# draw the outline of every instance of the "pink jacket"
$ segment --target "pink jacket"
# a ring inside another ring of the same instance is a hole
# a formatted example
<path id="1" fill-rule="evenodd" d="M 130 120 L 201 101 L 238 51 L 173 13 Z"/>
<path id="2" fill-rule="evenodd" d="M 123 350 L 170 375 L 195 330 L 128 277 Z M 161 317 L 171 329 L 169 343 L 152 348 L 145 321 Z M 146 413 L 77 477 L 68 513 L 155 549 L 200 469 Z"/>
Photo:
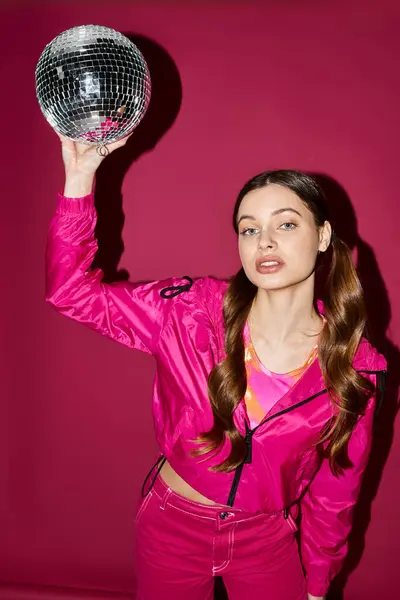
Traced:
<path id="1" fill-rule="evenodd" d="M 47 253 L 47 301 L 61 313 L 86 325 L 124 345 L 153 355 L 157 362 L 157 373 L 154 385 L 153 410 L 156 436 L 162 454 L 182 478 L 203 495 L 221 504 L 234 505 L 246 511 L 283 512 L 296 528 L 289 509 L 297 515 L 299 505 L 301 512 L 301 553 L 311 595 L 325 595 L 331 581 L 341 568 L 347 549 L 347 539 L 352 525 L 352 513 L 370 452 L 376 397 L 371 398 L 365 415 L 360 418 L 349 443 L 349 455 L 355 466 L 339 478 L 333 476 L 326 460 L 322 461 L 312 444 L 332 414 L 331 402 L 327 395 L 318 361 L 314 362 L 295 386 L 275 404 L 258 427 L 250 430 L 243 400 L 234 414 L 236 426 L 247 440 L 248 450 L 247 460 L 232 473 L 213 473 L 208 467 L 222 461 L 229 452 L 228 441 L 214 458 L 206 460 L 191 457 L 192 441 L 199 433 L 210 429 L 213 421 L 206 383 L 209 372 L 224 356 L 224 332 L 221 303 L 228 283 L 207 277 L 193 281 L 189 278 L 173 279 L 145 284 L 119 283 L 109 285 L 102 283 L 102 271 L 89 269 L 97 249 L 94 233 L 96 217 L 92 195 L 77 199 L 69 199 L 59 195 L 58 207 L 50 228 Z M 353 366 L 375 382 L 386 374 L 386 361 L 363 339 Z"/>

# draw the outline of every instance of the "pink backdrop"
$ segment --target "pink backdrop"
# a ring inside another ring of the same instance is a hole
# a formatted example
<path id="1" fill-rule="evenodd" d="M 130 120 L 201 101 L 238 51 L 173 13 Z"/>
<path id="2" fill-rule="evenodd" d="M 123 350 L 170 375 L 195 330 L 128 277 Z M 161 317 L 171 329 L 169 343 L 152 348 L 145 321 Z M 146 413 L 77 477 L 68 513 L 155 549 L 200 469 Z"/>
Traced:
<path id="1" fill-rule="evenodd" d="M 63 179 L 58 140 L 42 117 L 34 95 L 34 67 L 43 47 L 59 32 L 75 25 L 93 22 L 145 37 L 140 43 L 155 76 L 152 108 L 125 153 L 112 157 L 99 175 L 100 236 L 106 252 L 99 258 L 111 273 L 122 250 L 118 243 L 122 222 L 118 187 L 123 178 L 124 250 L 120 264 L 135 279 L 152 279 L 172 275 L 231 274 L 239 264 L 229 218 L 237 190 L 247 178 L 266 168 L 293 167 L 324 174 L 332 196 L 339 232 L 353 245 L 365 283 L 375 337 L 392 365 L 390 388 L 377 430 L 375 447 L 357 517 L 344 599 L 398 598 L 398 541 L 400 533 L 399 430 L 392 435 L 399 367 L 400 319 L 398 189 L 400 11 L 395 2 L 321 1 L 244 2 L 146 2 L 35 3 L 35 8 L 21 1 L 1 7 L 1 156 L 2 178 L 0 242 L 2 278 L 0 340 L 0 598 L 5 600 L 133 597 L 132 544 L 134 511 L 141 482 L 156 453 L 150 408 L 153 362 L 57 315 L 44 302 L 44 255 L 46 232 Z"/>

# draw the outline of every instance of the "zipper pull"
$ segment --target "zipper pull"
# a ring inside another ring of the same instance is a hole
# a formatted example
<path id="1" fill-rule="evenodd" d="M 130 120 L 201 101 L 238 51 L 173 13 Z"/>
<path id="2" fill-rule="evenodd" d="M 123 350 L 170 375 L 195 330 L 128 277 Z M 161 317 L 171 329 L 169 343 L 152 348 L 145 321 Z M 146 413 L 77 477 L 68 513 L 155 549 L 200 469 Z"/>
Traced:
<path id="1" fill-rule="evenodd" d="M 246 444 L 247 450 L 246 456 L 244 462 L 244 464 L 250 464 L 252 461 L 252 442 L 253 430 L 249 429 L 247 422 L 248 421 L 245 421 L 246 433 L 244 440 Z"/>

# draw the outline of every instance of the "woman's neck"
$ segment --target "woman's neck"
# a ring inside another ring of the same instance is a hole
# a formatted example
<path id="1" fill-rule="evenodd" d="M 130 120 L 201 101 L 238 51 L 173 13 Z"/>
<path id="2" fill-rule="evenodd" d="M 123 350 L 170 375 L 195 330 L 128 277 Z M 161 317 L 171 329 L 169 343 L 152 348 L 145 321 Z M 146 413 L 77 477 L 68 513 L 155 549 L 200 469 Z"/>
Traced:
<path id="1" fill-rule="evenodd" d="M 262 339 L 272 348 L 294 343 L 306 337 L 318 335 L 322 326 L 322 321 L 314 307 L 314 286 L 304 285 L 278 290 L 267 290 L 259 289 L 257 293 L 250 312 L 249 319 L 250 328 L 257 337 Z"/>

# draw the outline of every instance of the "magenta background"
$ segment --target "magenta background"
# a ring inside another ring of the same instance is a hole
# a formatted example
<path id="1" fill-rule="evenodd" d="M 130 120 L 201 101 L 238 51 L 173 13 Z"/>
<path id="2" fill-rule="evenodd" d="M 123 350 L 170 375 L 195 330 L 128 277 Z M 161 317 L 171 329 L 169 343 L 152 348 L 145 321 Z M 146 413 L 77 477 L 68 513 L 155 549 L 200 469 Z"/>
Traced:
<path id="1" fill-rule="evenodd" d="M 399 206 L 398 201 L 400 8 L 393 2 L 214 2 L 36 3 L 36 8 L 22 2 L 1 8 L 1 161 L 2 177 L 0 241 L 2 275 L 0 301 L 0 562 L 0 598 L 10 600 L 30 598 L 84 598 L 86 589 L 110 591 L 109 598 L 124 598 L 133 592 L 132 545 L 134 512 L 141 481 L 156 453 L 150 410 L 153 364 L 150 358 L 129 351 L 55 314 L 44 302 L 44 254 L 46 233 L 63 177 L 58 141 L 39 111 L 34 92 L 34 68 L 44 45 L 60 32 L 75 25 L 92 22 L 143 35 L 159 43 L 173 59 L 182 79 L 183 99 L 176 121 L 155 147 L 132 166 L 124 180 L 125 250 L 121 263 L 134 279 L 150 279 L 173 275 L 230 275 L 239 264 L 229 218 L 237 190 L 247 178 L 266 168 L 292 167 L 329 174 L 345 188 L 357 214 L 359 236 L 372 247 L 389 295 L 392 314 L 388 336 L 394 344 L 400 345 Z M 346 586 L 345 600 L 398 597 L 398 541 L 400 533 L 399 426 L 372 510 L 363 558 Z M 50 586 L 47 591 L 34 592 L 34 586 Z"/>

